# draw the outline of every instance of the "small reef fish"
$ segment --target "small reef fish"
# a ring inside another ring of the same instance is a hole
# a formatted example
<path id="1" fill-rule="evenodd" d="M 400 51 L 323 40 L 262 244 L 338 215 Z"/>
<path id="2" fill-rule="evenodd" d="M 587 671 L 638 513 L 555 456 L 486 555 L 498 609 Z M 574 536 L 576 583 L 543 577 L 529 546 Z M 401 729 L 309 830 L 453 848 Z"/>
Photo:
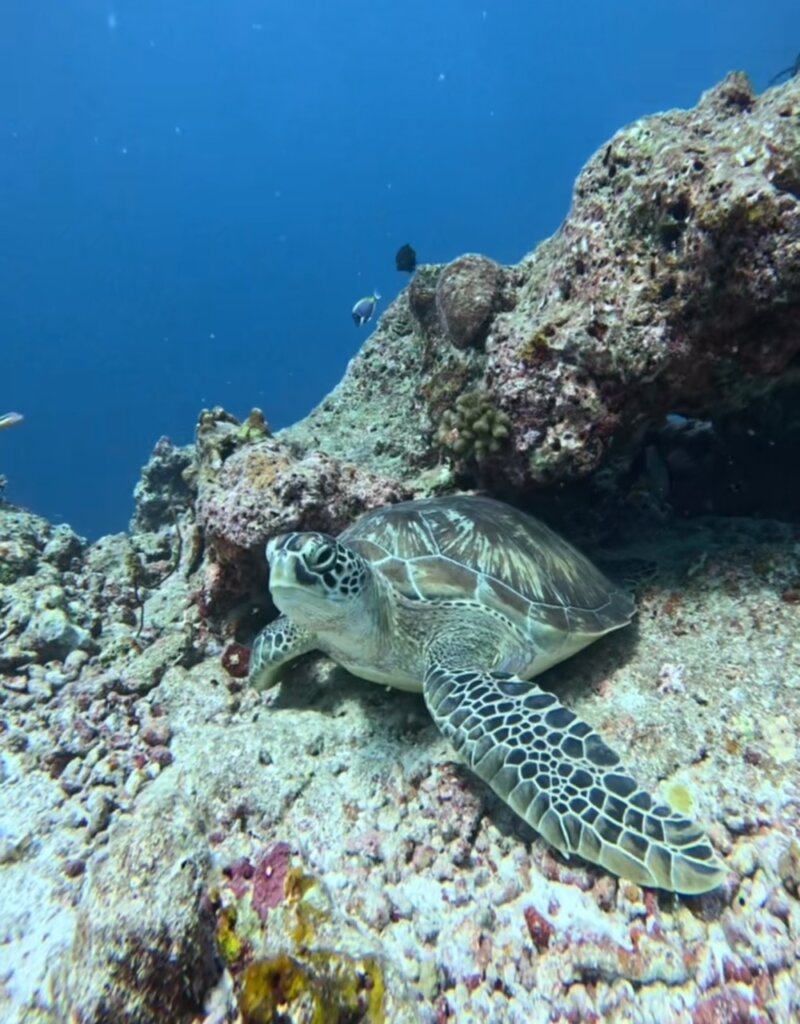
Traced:
<path id="1" fill-rule="evenodd" d="M 395 256 L 396 270 L 403 272 L 413 273 L 416 267 L 416 253 L 412 246 L 407 243 L 398 250 Z"/>
<path id="2" fill-rule="evenodd" d="M 377 291 L 371 295 L 360 299 L 354 306 L 352 310 L 352 318 L 357 327 L 361 327 L 371 319 L 375 311 L 376 305 L 381 296 Z"/>
<path id="3" fill-rule="evenodd" d="M 705 434 L 712 434 L 715 426 L 710 421 L 687 417 L 677 413 L 666 414 L 663 428 L 668 435 L 688 437 L 693 438 Z"/>
<path id="4" fill-rule="evenodd" d="M 0 415 L 0 430 L 9 428 L 21 424 L 24 420 L 23 415 L 15 412 L 11 412 Z"/>

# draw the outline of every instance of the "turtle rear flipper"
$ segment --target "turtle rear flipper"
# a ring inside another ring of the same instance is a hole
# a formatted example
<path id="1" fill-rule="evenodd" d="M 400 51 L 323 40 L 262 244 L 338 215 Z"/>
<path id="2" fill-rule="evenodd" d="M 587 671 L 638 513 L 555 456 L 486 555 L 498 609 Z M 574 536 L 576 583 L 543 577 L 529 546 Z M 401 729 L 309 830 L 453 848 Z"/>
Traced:
<path id="1" fill-rule="evenodd" d="M 654 560 L 635 557 L 621 559 L 595 559 L 594 563 L 608 578 L 630 594 L 638 594 L 657 577 L 659 566 Z"/>
<path id="2" fill-rule="evenodd" d="M 705 834 L 692 821 L 656 803 L 621 766 L 619 758 L 598 735 L 553 696 L 533 684 L 501 672 L 451 670 L 437 665 L 427 671 L 423 690 L 427 705 L 441 731 L 450 738 L 467 763 L 523 819 L 565 856 L 576 854 L 638 884 L 688 894 L 699 894 L 717 887 L 726 872 Z"/>

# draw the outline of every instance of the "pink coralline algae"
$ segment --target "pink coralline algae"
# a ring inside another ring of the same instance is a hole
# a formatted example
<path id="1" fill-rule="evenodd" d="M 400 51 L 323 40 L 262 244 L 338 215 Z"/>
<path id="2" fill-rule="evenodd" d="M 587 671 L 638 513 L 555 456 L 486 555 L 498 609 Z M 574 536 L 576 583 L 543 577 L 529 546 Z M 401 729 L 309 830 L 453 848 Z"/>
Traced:
<path id="1" fill-rule="evenodd" d="M 231 643 L 225 649 L 221 657 L 221 662 L 228 674 L 237 679 L 245 678 L 248 673 L 250 657 L 250 649 L 242 644 L 236 643 Z"/>
<path id="2" fill-rule="evenodd" d="M 200 483 L 197 509 L 199 518 L 209 538 L 219 538 L 241 549 L 261 547 L 269 537 L 281 532 L 312 529 L 335 533 L 339 531 L 361 512 L 397 499 L 401 493 L 396 484 L 376 477 L 355 467 L 313 452 L 300 459 L 293 458 L 284 445 L 270 439 L 246 446 L 232 454 L 213 478 Z"/>
<path id="3" fill-rule="evenodd" d="M 289 870 L 291 852 L 291 848 L 286 842 L 279 842 L 272 846 L 256 864 L 252 882 L 253 886 L 252 905 L 262 922 L 266 921 L 268 911 L 278 906 L 285 898 L 285 885 Z"/>
<path id="4" fill-rule="evenodd" d="M 536 947 L 540 952 L 548 947 L 554 931 L 552 924 L 548 921 L 533 907 L 528 907 L 524 913 L 526 925 L 529 933 Z"/>
<path id="5" fill-rule="evenodd" d="M 247 857 L 242 857 L 223 868 L 223 873 L 228 880 L 228 884 L 237 899 L 240 899 L 245 893 L 254 875 L 255 869 L 251 861 Z"/>
<path id="6" fill-rule="evenodd" d="M 771 1018 L 764 1013 L 759 1012 L 744 995 L 732 989 L 726 989 L 707 998 L 700 1002 L 693 1011 L 691 1019 L 692 1024 L 770 1024 Z"/>
<path id="7" fill-rule="evenodd" d="M 263 588 L 264 548 L 269 537 L 298 529 L 337 533 L 362 512 L 408 495 L 401 485 L 315 451 L 297 458 L 285 443 L 263 434 L 254 441 L 242 433 L 243 426 L 220 409 L 205 415 L 198 430 L 196 480 L 197 491 L 196 516 L 205 536 L 209 557 L 205 564 L 205 580 L 201 598 L 202 610 L 214 612 L 247 596 L 251 591 Z"/>

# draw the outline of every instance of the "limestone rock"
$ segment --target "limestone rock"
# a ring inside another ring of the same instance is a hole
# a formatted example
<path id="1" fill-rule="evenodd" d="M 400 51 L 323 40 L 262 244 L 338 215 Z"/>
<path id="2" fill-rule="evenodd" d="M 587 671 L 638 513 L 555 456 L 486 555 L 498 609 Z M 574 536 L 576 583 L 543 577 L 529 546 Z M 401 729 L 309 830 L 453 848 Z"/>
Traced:
<path id="1" fill-rule="evenodd" d="M 188 1023 L 201 1009 L 204 995 L 217 979 L 212 919 L 201 902 L 208 865 L 208 854 L 199 813 L 174 786 L 172 779 L 165 776 L 166 785 L 152 787 L 129 820 L 119 819 L 113 829 L 106 855 L 90 863 L 74 940 L 55 985 L 62 1018 L 89 1024 L 118 1020 L 136 1024 Z"/>

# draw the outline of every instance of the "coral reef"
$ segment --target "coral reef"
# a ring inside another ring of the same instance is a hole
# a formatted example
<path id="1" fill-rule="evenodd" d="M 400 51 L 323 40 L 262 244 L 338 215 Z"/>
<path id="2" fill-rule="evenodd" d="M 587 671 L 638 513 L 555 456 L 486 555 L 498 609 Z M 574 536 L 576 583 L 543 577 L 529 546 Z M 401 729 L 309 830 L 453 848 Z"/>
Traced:
<path id="1" fill-rule="evenodd" d="M 334 392 L 303 422 L 274 436 L 259 409 L 241 421 L 220 408 L 203 411 L 191 447 L 159 440 L 137 486 L 131 531 L 92 543 L 0 501 L 0 1017 L 9 1023 L 224 1024 L 231 1021 L 549 1024 L 554 1021 L 784 1022 L 800 1018 L 800 773 L 795 723 L 800 717 L 800 534 L 797 527 L 800 489 L 783 467 L 797 460 L 800 78 L 756 98 L 742 76 L 730 76 L 691 111 L 661 114 L 624 129 L 592 158 L 578 180 L 572 210 L 560 232 L 512 269 L 471 255 L 443 267 L 423 266 L 382 318 Z M 655 565 L 640 589 L 637 623 L 552 670 L 543 682 L 603 734 L 660 797 L 705 823 L 730 872 L 723 887 L 702 897 L 685 899 L 651 892 L 555 854 L 453 759 L 418 695 L 383 690 L 312 656 L 294 662 L 269 696 L 246 687 L 248 641 L 269 613 L 262 545 L 275 532 L 291 529 L 338 531 L 362 511 L 385 502 L 475 483 L 533 506 L 562 530 L 606 545 L 591 553 L 619 565 Z"/>
<path id="2" fill-rule="evenodd" d="M 385 961 L 375 944 L 340 913 L 321 880 L 308 873 L 296 852 L 286 842 L 278 842 L 261 854 L 254 865 L 246 856 L 223 868 L 226 884 L 215 892 L 218 941 L 239 993 L 238 1004 L 244 1021 L 259 1024 L 279 1019 L 314 1024 L 382 1024 L 386 1020 L 402 1022 L 417 1020 L 410 991 L 394 967 Z"/>
<path id="3" fill-rule="evenodd" d="M 547 679 L 652 782 L 662 778 L 662 796 L 706 821 L 731 870 L 725 887 L 700 899 L 662 898 L 586 865 L 562 861 L 461 767 L 430 722 L 421 699 L 353 679 L 323 660 L 299 662 L 269 699 L 251 692 L 223 669 L 213 623 L 201 623 L 191 596 L 203 569 L 188 573 L 188 561 L 145 597 L 145 627 L 135 645 L 136 617 L 115 618 L 115 602 L 105 603 L 124 538 L 108 538 L 84 551 L 85 572 L 98 616 L 97 653 L 79 651 L 46 663 L 40 654 L 2 676 L 0 867 L 6 897 L 0 907 L 1 932 L 19 936 L 0 1001 L 3 1019 L 54 1023 L 79 1007 L 82 1021 L 222 1022 L 238 1011 L 258 1021 L 279 997 L 289 1020 L 310 1020 L 323 1002 L 335 1019 L 375 1021 L 381 983 L 384 1020 L 425 1022 L 480 1019 L 510 1022 L 604 1018 L 694 1024 L 725 1012 L 778 1024 L 800 1013 L 798 967 L 794 950 L 800 928 L 797 822 L 800 796 L 796 737 L 799 603 L 790 597 L 800 584 L 796 528 L 773 522 L 717 519 L 648 527 L 617 554 L 658 560 L 658 573 L 641 592 L 638 636 L 619 634 L 554 670 Z M 5 592 L 13 599 L 26 577 Z"/>
<path id="4" fill-rule="evenodd" d="M 135 513 L 131 522 L 131 531 L 136 532 L 152 531 L 173 518 L 180 511 L 192 503 L 191 476 L 190 471 L 194 452 L 189 446 L 179 447 L 172 444 L 168 438 L 163 437 L 157 442 L 134 490 Z"/>
<path id="5" fill-rule="evenodd" d="M 111 835 L 107 849 L 90 863 L 76 923 L 74 939 L 56 974 L 54 1004 L 62 1019 L 69 1019 L 77 1005 L 81 1007 L 81 1020 L 180 1021 L 201 1010 L 205 994 L 218 979 L 212 915 L 202 902 L 208 868 L 208 847 L 196 820 L 199 810 L 195 802 L 186 799 L 164 778 L 161 785 L 153 787 L 139 806 L 137 817 L 121 821 Z M 168 816 L 169 828 L 163 826 Z"/>
<path id="6" fill-rule="evenodd" d="M 82 592 L 79 576 L 82 569 L 86 542 L 66 526 L 55 527 L 38 517 L 9 507 L 0 509 L 0 612 L 3 616 L 0 631 L 0 671 L 12 671 L 27 662 L 65 657 L 74 651 L 92 652 L 95 648 L 92 634 L 96 627 L 96 615 Z"/>
<path id="7" fill-rule="evenodd" d="M 316 452 L 297 458 L 279 441 L 263 441 L 239 449 L 227 458 L 219 471 L 210 478 L 200 477 L 198 483 L 198 519 L 208 541 L 221 541 L 245 551 L 262 548 L 268 538 L 280 532 L 308 529 L 337 532 L 361 512 L 398 499 L 403 495 L 403 489 L 393 482 L 368 473 L 351 464 L 344 464 Z"/>
<path id="8" fill-rule="evenodd" d="M 800 94 L 798 87 L 754 97 L 745 76 L 734 75 L 704 96 L 697 108 L 646 119 L 619 133 L 589 162 L 576 183 L 572 210 L 546 254 L 547 271 L 534 289 L 524 289 L 515 313 L 497 317 L 487 342 L 487 375 L 517 427 L 518 472 L 538 481 L 579 474 L 598 466 L 609 438 L 678 408 L 714 416 L 739 406 L 786 370 L 799 347 L 797 325 L 800 290 L 800 257 L 796 243 L 800 212 L 791 184 L 799 171 L 795 124 Z M 519 388 L 520 358 L 532 338 L 541 338 L 547 334 L 547 348 L 527 374 L 528 387 Z M 534 443 L 525 442 L 524 431 L 538 432 Z"/>

